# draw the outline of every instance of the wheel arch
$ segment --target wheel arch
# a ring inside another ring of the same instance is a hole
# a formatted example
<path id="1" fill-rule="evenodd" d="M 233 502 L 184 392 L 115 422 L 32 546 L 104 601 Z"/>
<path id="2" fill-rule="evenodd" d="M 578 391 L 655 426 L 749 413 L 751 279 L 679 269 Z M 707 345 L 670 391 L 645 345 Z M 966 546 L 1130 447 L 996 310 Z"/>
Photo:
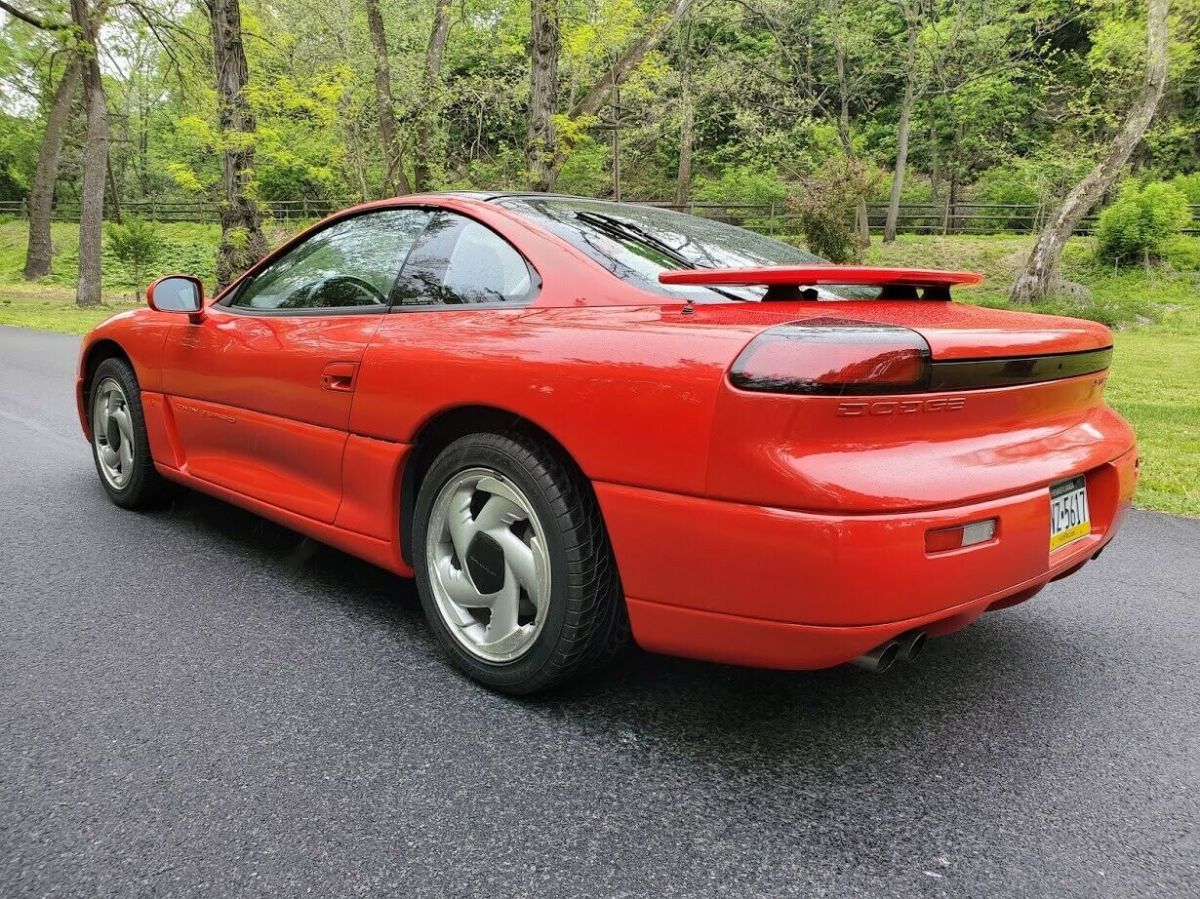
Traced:
<path id="1" fill-rule="evenodd" d="M 92 382 L 95 372 L 104 361 L 111 358 L 121 359 L 133 368 L 132 360 L 127 351 L 117 341 L 110 338 L 101 338 L 92 342 L 85 350 L 80 364 L 77 403 L 80 415 L 80 421 L 87 439 L 91 440 L 90 414 L 87 407 L 90 396 Z"/>
<path id="2" fill-rule="evenodd" d="M 590 480 L 572 454 L 551 432 L 532 420 L 516 412 L 491 405 L 464 405 L 441 410 L 426 420 L 415 433 L 411 441 L 412 447 L 401 474 L 400 487 L 400 552 L 406 564 L 412 565 L 412 538 L 416 501 L 425 474 L 440 452 L 456 439 L 474 433 L 496 433 L 517 432 L 536 438 L 552 450 L 590 485 Z"/>
<path id="3" fill-rule="evenodd" d="M 81 372 L 85 394 L 90 388 L 91 380 L 98 367 L 109 358 L 120 358 L 132 367 L 133 363 L 128 353 L 117 341 L 110 338 L 102 338 L 93 342 L 87 349 L 81 365 Z"/>

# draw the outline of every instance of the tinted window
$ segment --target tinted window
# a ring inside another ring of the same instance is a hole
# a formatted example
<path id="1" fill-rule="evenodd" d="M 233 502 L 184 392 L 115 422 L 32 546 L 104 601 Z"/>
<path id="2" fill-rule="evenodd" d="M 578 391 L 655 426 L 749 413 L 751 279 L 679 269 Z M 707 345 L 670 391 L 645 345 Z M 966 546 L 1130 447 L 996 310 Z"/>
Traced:
<path id="1" fill-rule="evenodd" d="M 429 219 L 429 212 L 415 209 L 398 209 L 368 213 L 340 221 L 318 232 L 256 275 L 233 299 L 231 305 L 265 310 L 316 309 L 386 306 L 401 266 Z"/>
<path id="2" fill-rule="evenodd" d="M 436 214 L 410 255 L 397 286 L 398 302 L 405 306 L 520 303 L 532 299 L 536 292 L 535 275 L 519 252 L 491 229 L 463 216 L 441 212 Z"/>
<path id="3" fill-rule="evenodd" d="M 801 249 L 742 228 L 665 209 L 571 198 L 516 197 L 499 200 L 499 204 L 535 219 L 541 225 L 574 245 L 619 277 L 646 289 L 674 296 L 705 301 L 721 301 L 729 298 L 704 288 L 661 285 L 657 279 L 660 271 L 684 268 L 732 268 L 806 264 L 821 261 L 818 257 Z M 651 237 L 650 243 L 600 227 L 595 219 L 587 221 L 588 214 L 627 222 Z M 763 290 L 739 288 L 735 292 L 744 299 L 759 299 Z"/>

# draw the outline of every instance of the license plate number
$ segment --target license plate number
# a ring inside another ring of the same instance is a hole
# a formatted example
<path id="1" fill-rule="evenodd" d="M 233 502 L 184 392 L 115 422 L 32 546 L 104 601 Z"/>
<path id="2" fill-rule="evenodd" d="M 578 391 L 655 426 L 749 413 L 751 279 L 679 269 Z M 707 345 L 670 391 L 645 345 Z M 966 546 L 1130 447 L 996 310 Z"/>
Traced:
<path id="1" fill-rule="evenodd" d="M 1056 550 L 1091 533 L 1085 478 L 1080 476 L 1050 485 L 1050 551 Z"/>

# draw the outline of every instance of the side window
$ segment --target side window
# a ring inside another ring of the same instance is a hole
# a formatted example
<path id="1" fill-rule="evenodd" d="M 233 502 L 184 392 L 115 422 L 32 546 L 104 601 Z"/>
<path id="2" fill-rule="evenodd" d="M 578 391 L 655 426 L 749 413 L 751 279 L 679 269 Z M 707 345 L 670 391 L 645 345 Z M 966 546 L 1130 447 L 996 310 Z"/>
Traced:
<path id="1" fill-rule="evenodd" d="M 321 309 L 386 306 L 400 268 L 429 220 L 431 213 L 418 209 L 395 209 L 368 213 L 340 221 L 318 232 L 263 270 L 232 298 L 232 307 L 265 310 Z"/>
<path id="2" fill-rule="evenodd" d="M 537 293 L 536 275 L 519 252 L 492 230 L 471 219 L 451 213 L 438 212 L 410 255 L 397 286 L 398 303 L 405 306 L 457 305 L 468 304 L 519 304 L 530 301 Z"/>

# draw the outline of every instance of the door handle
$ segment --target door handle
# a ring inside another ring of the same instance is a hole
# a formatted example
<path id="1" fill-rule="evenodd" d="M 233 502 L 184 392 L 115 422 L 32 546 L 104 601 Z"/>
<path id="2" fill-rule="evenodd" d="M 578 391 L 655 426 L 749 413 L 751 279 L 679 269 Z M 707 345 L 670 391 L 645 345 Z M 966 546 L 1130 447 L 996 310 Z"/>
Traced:
<path id="1" fill-rule="evenodd" d="M 348 362 L 331 362 L 324 367 L 321 377 L 321 384 L 323 389 L 340 392 L 353 392 L 358 367 L 358 363 Z"/>

